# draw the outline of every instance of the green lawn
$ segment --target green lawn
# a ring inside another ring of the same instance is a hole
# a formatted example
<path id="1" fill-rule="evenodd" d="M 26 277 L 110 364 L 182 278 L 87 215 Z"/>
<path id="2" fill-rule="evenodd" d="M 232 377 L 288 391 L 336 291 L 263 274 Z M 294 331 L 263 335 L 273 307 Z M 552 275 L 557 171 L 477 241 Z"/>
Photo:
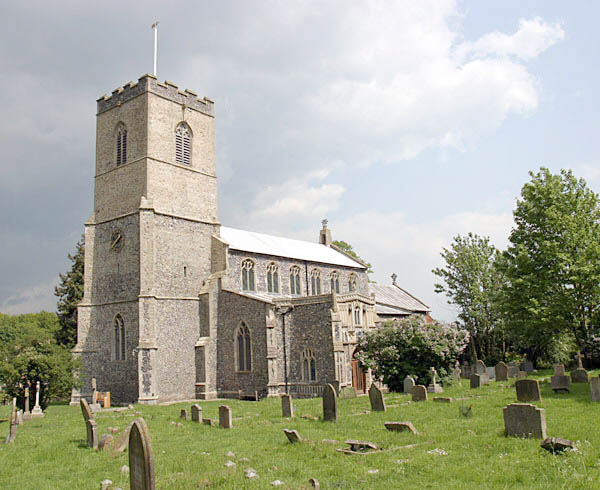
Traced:
<path id="1" fill-rule="evenodd" d="M 270 488 L 272 481 L 278 479 L 286 484 L 279 488 L 308 488 L 308 478 L 318 478 L 322 488 L 486 488 L 600 488 L 600 403 L 591 404 L 588 384 L 573 385 L 570 395 L 555 395 L 546 382 L 542 386 L 543 401 L 537 404 L 546 409 L 548 435 L 577 441 L 578 452 L 554 456 L 539 448 L 539 441 L 504 437 L 502 407 L 516 400 L 514 388 L 494 382 L 480 389 L 470 390 L 464 380 L 462 386 L 448 388 L 442 396 L 469 397 L 464 403 L 473 405 L 473 417 L 468 419 L 459 416 L 459 402 L 448 404 L 429 402 L 409 403 L 409 396 L 399 394 L 386 394 L 387 413 L 362 413 L 369 409 L 368 397 L 339 401 L 339 422 L 333 423 L 304 419 L 300 415 L 322 416 L 321 399 L 295 400 L 298 416 L 292 420 L 282 419 L 280 399 L 268 399 L 257 402 L 225 401 L 233 409 L 234 429 L 228 430 L 186 422 L 180 427 L 169 425 L 170 420 L 178 422 L 180 409 L 190 407 L 190 403 L 165 406 L 136 406 L 148 423 L 154 453 L 157 489 L 226 488 Z M 98 489 L 102 480 L 108 478 L 114 482 L 114 487 L 129 488 L 128 476 L 119 470 L 128 462 L 127 453 L 95 452 L 85 447 L 85 427 L 79 407 L 51 406 L 43 419 L 35 419 L 18 428 L 17 441 L 11 445 L 0 444 L 0 488 L 71 489 Z M 386 451 L 370 455 L 346 455 L 336 451 L 346 439 L 370 440 Z M 121 413 L 109 412 L 96 414 L 100 437 L 112 425 L 122 429 L 134 419 L 133 409 Z M 419 435 L 387 432 L 384 421 L 412 421 Z M 282 428 L 296 428 L 303 437 L 313 442 L 292 445 L 287 441 Z M 0 435 L 3 440 L 8 432 L 8 406 L 0 407 Z M 205 416 L 217 419 L 219 401 L 201 402 Z M 250 467 L 259 472 L 258 480 L 246 480 L 243 471 Z M 223 464 L 230 459 L 237 463 L 236 469 L 228 469 Z M 338 444 L 326 443 L 322 439 L 336 439 Z M 229 450 L 236 454 L 231 459 L 225 455 Z M 380 470 L 373 475 L 368 470 Z"/>

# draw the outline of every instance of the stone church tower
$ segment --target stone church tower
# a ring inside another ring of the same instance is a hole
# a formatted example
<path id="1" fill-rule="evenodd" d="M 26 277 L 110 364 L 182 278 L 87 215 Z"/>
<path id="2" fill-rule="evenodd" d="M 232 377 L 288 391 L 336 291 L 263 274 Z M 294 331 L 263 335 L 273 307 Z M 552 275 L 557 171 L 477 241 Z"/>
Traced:
<path id="1" fill-rule="evenodd" d="M 84 297 L 78 309 L 78 342 L 73 353 L 82 359 L 84 396 L 88 395 L 91 377 L 95 377 L 100 391 L 110 391 L 113 399 L 153 403 L 159 398 L 163 400 L 195 397 L 197 356 L 196 345 L 201 336 L 198 293 L 211 273 L 211 236 L 219 234 L 214 143 L 213 102 L 167 82 L 161 83 L 152 75 L 145 76 L 97 100 L 96 164 L 94 202 L 94 212 L 85 225 L 85 260 Z"/>

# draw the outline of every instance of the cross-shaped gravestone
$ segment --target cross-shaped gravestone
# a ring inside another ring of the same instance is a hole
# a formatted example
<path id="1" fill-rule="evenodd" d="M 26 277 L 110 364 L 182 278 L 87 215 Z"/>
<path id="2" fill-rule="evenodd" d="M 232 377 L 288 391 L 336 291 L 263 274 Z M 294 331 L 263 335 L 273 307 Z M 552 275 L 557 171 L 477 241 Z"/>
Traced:
<path id="1" fill-rule="evenodd" d="M 431 367 L 429 371 L 430 372 L 431 382 L 429 386 L 428 387 L 428 392 L 434 393 L 438 393 L 443 392 L 443 390 L 440 385 L 437 384 L 437 379 L 436 381 L 437 373 L 437 372 L 434 367 Z"/>
<path id="2" fill-rule="evenodd" d="M 578 361 L 578 367 L 579 369 L 583 369 L 582 359 L 585 357 L 580 353 L 582 352 L 578 352 L 578 355 L 577 353 L 576 357 Z"/>

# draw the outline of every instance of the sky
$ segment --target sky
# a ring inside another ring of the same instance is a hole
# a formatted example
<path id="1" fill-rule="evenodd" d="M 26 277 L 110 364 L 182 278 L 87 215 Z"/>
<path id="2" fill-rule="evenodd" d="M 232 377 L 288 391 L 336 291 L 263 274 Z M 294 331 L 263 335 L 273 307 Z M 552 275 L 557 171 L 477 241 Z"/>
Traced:
<path id="1" fill-rule="evenodd" d="M 159 20 L 158 76 L 214 100 L 220 222 L 227 226 L 314 241 L 325 217 L 335 239 L 348 241 L 373 267 L 372 280 L 388 285 L 395 271 L 401 286 L 430 306 L 434 317 L 444 321 L 454 320 L 456 312 L 444 296 L 434 293 L 434 268 L 443 265 L 440 253 L 457 234 L 475 233 L 489 237 L 500 250 L 506 247 L 514 206 L 530 170 L 570 168 L 594 190 L 600 191 L 600 161 L 598 151 L 600 64 L 599 3 L 583 1 L 458 1 L 444 0 L 382 1 L 297 1 L 145 2 L 141 9 L 138 2 L 2 2 L 0 13 L 4 20 L 0 35 L 0 173 L 0 312 L 12 314 L 56 309 L 53 291 L 60 273 L 69 270 L 71 254 L 92 211 L 96 99 L 153 70 L 153 22 Z"/>

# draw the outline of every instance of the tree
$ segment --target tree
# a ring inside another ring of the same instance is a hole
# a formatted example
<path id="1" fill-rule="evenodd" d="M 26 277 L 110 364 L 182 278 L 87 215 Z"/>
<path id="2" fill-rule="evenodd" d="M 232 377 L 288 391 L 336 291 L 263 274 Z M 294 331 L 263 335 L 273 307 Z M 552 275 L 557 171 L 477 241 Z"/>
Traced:
<path id="1" fill-rule="evenodd" d="M 567 346 L 570 335 L 582 349 L 597 330 L 598 308 L 600 304 L 600 211 L 598 195 L 589 189 L 583 179 L 576 179 L 571 171 L 562 170 L 556 176 L 544 167 L 536 174 L 530 171 L 531 181 L 523 186 L 514 214 L 515 225 L 509 237 L 510 245 L 496 265 L 508 280 L 502 289 L 501 304 L 511 336 L 532 359 L 547 357 L 556 347 L 557 342 Z"/>
<path id="2" fill-rule="evenodd" d="M 473 359 L 483 359 L 489 363 L 495 363 L 503 358 L 503 344 L 502 323 L 496 303 L 503 279 L 501 273 L 493 266 L 500 252 L 490 242 L 488 237 L 481 237 L 472 233 L 464 237 L 457 235 L 453 240 L 450 249 L 444 248 L 441 254 L 447 265 L 443 268 L 436 268 L 432 272 L 444 280 L 444 284 L 435 284 L 435 293 L 445 293 L 449 299 L 447 303 L 456 305 L 459 310 L 458 317 L 470 334 L 471 355 Z"/>
<path id="3" fill-rule="evenodd" d="M 402 391 L 404 378 L 408 375 L 416 375 L 420 380 L 429 379 L 429 367 L 434 367 L 442 378 L 449 374 L 459 356 L 466 347 L 469 340 L 468 332 L 453 325 L 443 325 L 436 322 L 426 323 L 421 316 L 415 316 L 392 322 L 385 322 L 377 329 L 367 332 L 359 341 L 357 357 L 363 369 L 371 369 L 375 377 L 382 379 L 392 391 Z"/>
<path id="4" fill-rule="evenodd" d="M 59 298 L 57 304 L 57 312 L 61 328 L 57 332 L 57 339 L 60 344 L 70 347 L 74 346 L 76 342 L 77 328 L 77 307 L 83 296 L 84 268 L 84 253 L 85 249 L 84 238 L 83 235 L 76 246 L 76 251 L 75 255 L 68 254 L 68 258 L 72 263 L 71 269 L 65 274 L 59 274 L 61 283 L 55 287 L 55 295 Z"/>
<path id="5" fill-rule="evenodd" d="M 364 264 L 367 268 L 366 272 L 369 274 L 373 272 L 371 264 L 365 261 L 356 253 L 351 245 L 344 241 L 340 240 L 336 240 L 332 242 L 335 247 L 358 260 L 359 262 Z"/>

